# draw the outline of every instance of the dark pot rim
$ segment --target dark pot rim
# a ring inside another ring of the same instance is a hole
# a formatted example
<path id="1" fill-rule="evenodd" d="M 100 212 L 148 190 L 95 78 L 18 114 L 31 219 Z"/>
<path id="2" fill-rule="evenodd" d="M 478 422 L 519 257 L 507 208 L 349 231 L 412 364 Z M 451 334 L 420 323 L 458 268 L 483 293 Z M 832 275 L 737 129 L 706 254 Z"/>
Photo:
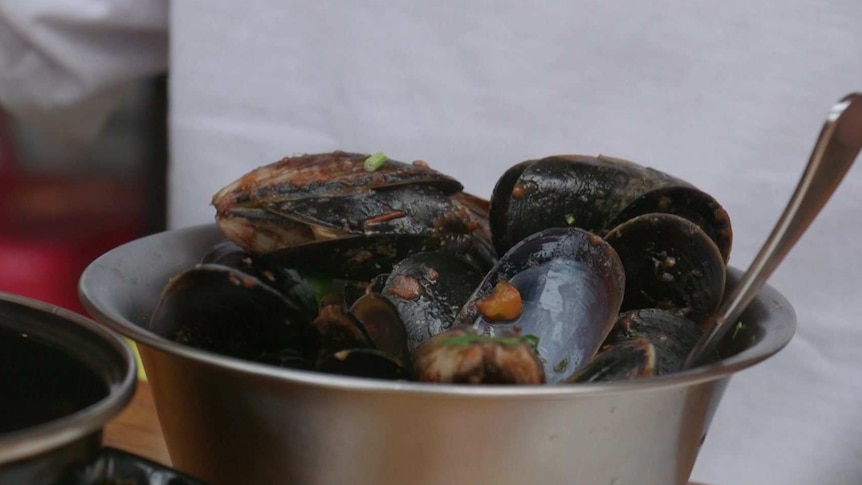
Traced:
<path id="1" fill-rule="evenodd" d="M 83 316 L 48 303 L 0 291 L 0 304 L 18 306 L 11 311 L 30 312 L 49 325 L 43 328 L 27 327 L 27 331 L 34 335 L 61 342 L 63 350 L 80 360 L 88 360 L 82 353 L 95 347 L 101 352 L 111 357 L 99 363 L 99 369 L 94 369 L 108 386 L 108 392 L 102 399 L 69 415 L 30 427 L 0 435 L 0 466 L 41 455 L 100 431 L 106 424 L 126 407 L 132 398 L 137 385 L 137 368 L 135 358 L 130 348 L 116 335 L 97 323 Z M 15 323 L 0 322 L 0 325 L 8 325 L 14 329 Z"/>

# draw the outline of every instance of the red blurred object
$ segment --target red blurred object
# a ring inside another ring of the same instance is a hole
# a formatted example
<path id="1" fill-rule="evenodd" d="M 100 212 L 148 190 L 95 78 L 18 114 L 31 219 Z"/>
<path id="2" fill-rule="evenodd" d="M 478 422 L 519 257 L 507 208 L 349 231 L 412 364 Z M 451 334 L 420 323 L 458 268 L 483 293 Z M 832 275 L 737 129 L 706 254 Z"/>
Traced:
<path id="1" fill-rule="evenodd" d="M 81 273 L 91 261 L 111 248 L 143 235 L 145 226 L 145 187 L 140 181 L 119 179 L 114 177 L 70 176 L 32 176 L 18 170 L 12 137 L 0 111 L 0 290 L 33 298 L 83 313 L 77 294 L 77 282 Z"/>

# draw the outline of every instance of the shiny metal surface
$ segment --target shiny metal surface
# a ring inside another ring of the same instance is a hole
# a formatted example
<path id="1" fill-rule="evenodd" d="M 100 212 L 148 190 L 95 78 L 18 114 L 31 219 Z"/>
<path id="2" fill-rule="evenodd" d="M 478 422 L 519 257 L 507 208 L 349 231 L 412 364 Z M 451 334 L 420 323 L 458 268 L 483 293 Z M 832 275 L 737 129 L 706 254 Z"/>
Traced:
<path id="1" fill-rule="evenodd" d="M 775 290 L 766 285 L 745 312 L 744 345 L 722 361 L 674 375 L 627 383 L 588 384 L 573 386 L 465 386 L 391 382 L 349 378 L 265 366 L 192 349 L 161 338 L 146 330 L 146 322 L 168 277 L 193 264 L 221 235 L 213 224 L 157 234 L 117 248 L 92 263 L 82 276 L 80 287 L 82 300 L 98 321 L 138 342 L 172 461 L 177 468 L 217 485 L 242 483 L 308 485 L 343 483 L 362 485 L 543 484 L 685 485 L 711 420 L 731 375 L 774 354 L 787 344 L 796 329 L 795 315 L 789 303 Z"/>
<path id="2" fill-rule="evenodd" d="M 0 293 L 0 328 L 36 336 L 90 368 L 109 387 L 109 393 L 97 402 L 65 417 L 16 431 L 0 434 L 0 484 L 20 485 L 25 483 L 35 485 L 52 484 L 68 464 L 88 457 L 98 450 L 102 427 L 123 409 L 131 399 L 136 383 L 136 371 L 134 357 L 129 348 L 115 335 L 94 322 L 74 313 L 49 304 L 10 294 Z"/>
<path id="3" fill-rule="evenodd" d="M 712 355 L 714 349 L 724 336 L 737 322 L 743 310 L 807 229 L 841 182 L 862 149 L 862 93 L 852 93 L 842 99 L 833 106 L 825 121 L 803 174 L 792 196 L 770 235 L 734 290 L 726 296 L 721 306 L 709 322 L 706 331 L 686 360 L 685 368 L 703 364 L 704 356 Z"/>

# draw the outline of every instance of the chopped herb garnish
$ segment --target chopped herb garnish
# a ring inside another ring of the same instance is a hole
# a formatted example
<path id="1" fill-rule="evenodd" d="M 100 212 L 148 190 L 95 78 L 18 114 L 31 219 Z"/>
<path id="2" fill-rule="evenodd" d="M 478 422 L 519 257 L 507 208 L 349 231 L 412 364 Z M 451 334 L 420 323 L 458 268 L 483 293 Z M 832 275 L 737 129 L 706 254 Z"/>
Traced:
<path id="1" fill-rule="evenodd" d="M 366 171 L 373 172 L 379 169 L 385 164 L 388 159 L 386 155 L 382 152 L 378 152 L 369 156 L 364 162 L 364 167 Z"/>
<path id="2" fill-rule="evenodd" d="M 312 289 L 316 302 L 319 304 L 323 297 L 327 295 L 331 291 L 332 287 L 332 281 L 331 279 L 316 277 L 309 277 L 308 281 Z"/>
<path id="3" fill-rule="evenodd" d="M 567 368 L 569 362 L 568 358 L 565 358 L 560 361 L 554 366 L 554 371 L 557 372 L 561 372 Z"/>
<path id="4" fill-rule="evenodd" d="M 529 334 L 524 336 L 523 335 L 522 339 L 528 341 L 535 352 L 538 353 L 538 351 L 539 337 L 535 335 Z"/>
<path id="5" fill-rule="evenodd" d="M 572 225 L 575 223 L 575 219 L 573 215 L 571 214 L 567 214 L 565 217 L 565 219 L 568 225 Z"/>
<path id="6" fill-rule="evenodd" d="M 440 340 L 440 345 L 449 346 L 466 346 L 475 343 L 482 343 L 486 342 L 493 343 L 499 343 L 505 345 L 515 345 L 523 343 L 527 343 L 534 348 L 538 343 L 538 337 L 533 335 L 529 335 L 522 337 L 495 337 L 487 335 L 461 335 L 457 336 L 449 336 L 445 337 Z"/>
<path id="7" fill-rule="evenodd" d="M 744 327 L 743 321 L 739 321 L 736 325 L 732 334 L 731 339 L 735 339 L 739 333 Z"/>

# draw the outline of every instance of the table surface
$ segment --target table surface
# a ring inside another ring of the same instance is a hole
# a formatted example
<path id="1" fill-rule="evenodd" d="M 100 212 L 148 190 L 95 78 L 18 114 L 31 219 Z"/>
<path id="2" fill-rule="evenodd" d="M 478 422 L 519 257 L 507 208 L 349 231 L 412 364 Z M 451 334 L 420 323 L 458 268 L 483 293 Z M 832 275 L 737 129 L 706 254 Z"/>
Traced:
<path id="1" fill-rule="evenodd" d="M 170 460 L 160 428 L 155 410 L 152 396 L 148 382 L 141 380 L 131 403 L 118 417 L 106 426 L 104 434 L 104 445 L 124 450 L 169 466 Z M 688 485 L 702 485 L 694 482 Z"/>
<path id="2" fill-rule="evenodd" d="M 103 439 L 104 445 L 124 450 L 169 466 L 170 460 L 157 417 L 148 381 L 140 380 L 135 394 L 129 406 L 122 411 L 120 415 L 106 426 Z"/>

